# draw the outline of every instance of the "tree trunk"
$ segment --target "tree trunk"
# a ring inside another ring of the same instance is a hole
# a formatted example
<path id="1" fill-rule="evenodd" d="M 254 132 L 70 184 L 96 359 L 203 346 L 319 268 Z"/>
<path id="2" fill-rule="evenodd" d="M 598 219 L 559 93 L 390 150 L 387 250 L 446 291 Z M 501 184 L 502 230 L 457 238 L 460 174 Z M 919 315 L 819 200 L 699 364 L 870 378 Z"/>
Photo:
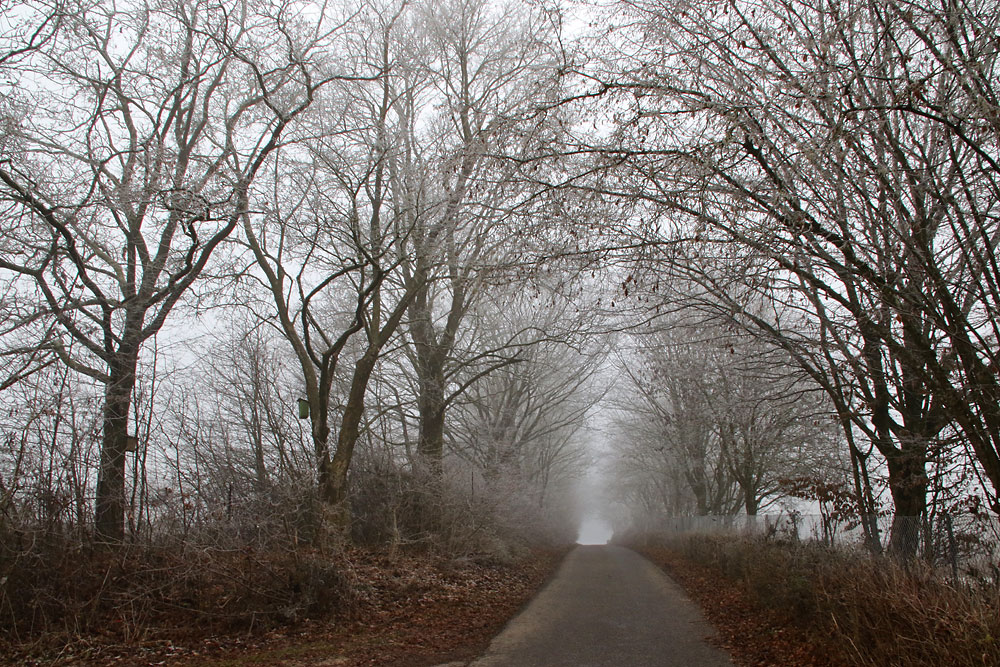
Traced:
<path id="1" fill-rule="evenodd" d="M 880 532 L 877 521 L 876 506 L 868 473 L 867 460 L 868 455 L 863 453 L 858 449 L 854 438 L 853 427 L 848 417 L 841 412 L 840 418 L 842 427 L 848 444 L 851 461 L 855 500 L 864 532 L 867 547 L 873 554 L 880 554 L 882 550 Z"/>
<path id="2" fill-rule="evenodd" d="M 322 482 L 320 491 L 322 499 L 330 511 L 330 519 L 335 527 L 345 535 L 349 535 L 351 526 L 351 514 L 348 502 L 348 474 L 354 449 L 360 436 L 361 426 L 365 405 L 364 401 L 369 381 L 379 355 L 379 346 L 371 346 L 358 361 L 355 367 L 347 402 L 344 409 L 336 450 L 328 467 L 328 472 Z"/>
<path id="3" fill-rule="evenodd" d="M 443 472 L 443 450 L 444 428 L 446 411 L 444 391 L 445 380 L 441 364 L 435 364 L 434 368 L 426 369 L 426 375 L 420 378 L 420 394 L 418 398 L 418 406 L 420 419 L 418 449 L 421 463 L 434 479 L 440 479 Z"/>
<path id="4" fill-rule="evenodd" d="M 95 505 L 95 532 L 99 540 L 112 543 L 122 542 L 124 535 L 125 507 L 125 476 L 126 454 L 128 447 L 128 424 L 131 401 L 136 379 L 136 370 L 138 354 L 137 350 L 118 354 L 110 365 L 109 381 L 105 388 L 105 401 L 103 421 L 103 433 Z"/>
<path id="5" fill-rule="evenodd" d="M 697 516 L 704 516 L 710 514 L 709 507 L 707 485 L 705 478 L 705 467 L 697 468 L 696 466 L 691 472 L 685 473 L 686 480 L 695 500 L 695 511 Z"/>
<path id="6" fill-rule="evenodd" d="M 421 465 L 431 475 L 434 486 L 440 487 L 443 471 L 443 439 L 446 410 L 446 382 L 445 371 L 448 360 L 454 349 L 457 333 L 466 310 L 466 291 L 462 282 L 453 275 L 451 284 L 453 290 L 446 323 L 440 332 L 436 331 L 433 322 L 433 301 L 430 282 L 423 280 L 409 309 L 411 319 L 410 330 L 415 358 L 415 368 L 418 378 L 418 407 L 420 418 L 418 453 Z"/>
<path id="7" fill-rule="evenodd" d="M 418 408 L 420 419 L 417 451 L 420 471 L 425 476 L 416 497 L 418 520 L 422 531 L 430 533 L 438 532 L 442 524 L 441 517 L 443 489 L 443 446 L 446 409 L 445 402 L 443 364 L 433 362 L 429 365 L 418 364 L 422 369 L 419 385 Z"/>
<path id="8" fill-rule="evenodd" d="M 335 487 L 332 461 L 329 454 L 329 439 L 330 429 L 323 419 L 314 426 L 313 433 L 314 446 L 317 466 L 317 480 L 319 500 L 330 505 L 338 502 L 338 493 Z"/>
<path id="9" fill-rule="evenodd" d="M 886 457 L 889 474 L 889 485 L 894 504 L 894 512 L 889 541 L 889 553 L 895 556 L 907 559 L 915 557 L 919 543 L 921 520 L 926 510 L 926 498 L 928 482 L 925 466 L 925 457 L 922 449 L 918 450 L 902 450 Z"/>

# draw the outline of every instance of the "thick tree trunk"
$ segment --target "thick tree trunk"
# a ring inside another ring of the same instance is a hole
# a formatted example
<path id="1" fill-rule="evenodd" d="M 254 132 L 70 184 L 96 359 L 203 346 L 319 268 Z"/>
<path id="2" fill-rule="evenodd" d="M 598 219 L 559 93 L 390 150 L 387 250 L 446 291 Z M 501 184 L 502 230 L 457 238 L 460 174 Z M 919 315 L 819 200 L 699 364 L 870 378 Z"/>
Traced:
<path id="1" fill-rule="evenodd" d="M 440 487 L 443 472 L 444 428 L 447 405 L 445 371 L 449 356 L 453 352 L 457 333 L 466 309 L 466 292 L 461 282 L 453 277 L 452 287 L 453 291 L 446 322 L 441 331 L 436 331 L 432 318 L 433 304 L 430 284 L 425 281 L 417 292 L 409 310 L 411 318 L 410 330 L 415 358 L 415 368 L 418 378 L 418 407 L 420 418 L 418 449 L 420 464 L 432 477 L 434 486 Z"/>
<path id="2" fill-rule="evenodd" d="M 96 490 L 95 513 L 95 532 L 99 540 L 115 543 L 123 541 L 125 514 L 125 470 L 128 445 L 128 421 L 135 381 L 138 351 L 120 354 L 111 365 L 109 380 L 106 386 L 103 422 L 103 435 L 100 456 L 99 473 Z"/>
<path id="3" fill-rule="evenodd" d="M 710 513 L 708 504 L 708 496 L 705 483 L 701 480 L 690 483 L 690 487 L 695 499 L 696 510 L 696 514 L 700 516 L 706 515 Z"/>
<path id="4" fill-rule="evenodd" d="M 916 556 L 919 543 L 921 522 L 926 510 L 928 481 L 923 450 L 909 451 L 905 450 L 886 457 L 889 474 L 889 485 L 894 504 L 894 513 L 889 540 L 889 553 L 895 556 L 908 559 Z"/>
<path id="5" fill-rule="evenodd" d="M 330 519 L 334 526 L 345 535 L 349 535 L 351 526 L 351 516 L 348 494 L 348 475 L 353 452 L 361 433 L 361 424 L 365 407 L 364 400 L 369 381 L 379 355 L 379 347 L 370 347 L 358 361 L 355 367 L 347 402 L 344 409 L 336 450 L 329 464 L 328 473 L 324 474 L 321 467 L 321 497 L 330 512 Z"/>
<path id="6" fill-rule="evenodd" d="M 439 531 L 442 525 L 443 467 L 444 433 L 446 410 L 444 391 L 443 364 L 432 363 L 430 368 L 426 365 L 421 365 L 423 370 L 419 385 L 418 408 L 420 418 L 417 453 L 420 470 L 425 476 L 416 498 L 420 529 L 425 532 L 432 533 Z"/>
<path id="7" fill-rule="evenodd" d="M 420 419 L 418 449 L 421 464 L 435 479 L 439 479 L 443 472 L 443 451 L 444 429 L 446 411 L 444 391 L 445 379 L 439 363 L 435 368 L 427 370 L 426 376 L 420 378 L 420 394 L 418 398 L 418 407 Z"/>
<path id="8" fill-rule="evenodd" d="M 309 395 L 311 426 L 317 474 L 317 490 L 320 501 L 328 505 L 336 504 L 337 494 L 333 480 L 334 475 L 329 446 L 330 429 L 329 424 L 329 409 L 334 367 L 329 358 L 324 358 L 324 364 L 321 369 L 317 388 L 313 395 Z"/>
<path id="9" fill-rule="evenodd" d="M 317 468 L 317 482 L 319 499 L 326 504 L 336 504 L 338 497 L 338 493 L 335 488 L 332 460 L 329 454 L 329 438 L 330 430 L 325 421 L 322 420 L 314 426 L 313 435 Z"/>

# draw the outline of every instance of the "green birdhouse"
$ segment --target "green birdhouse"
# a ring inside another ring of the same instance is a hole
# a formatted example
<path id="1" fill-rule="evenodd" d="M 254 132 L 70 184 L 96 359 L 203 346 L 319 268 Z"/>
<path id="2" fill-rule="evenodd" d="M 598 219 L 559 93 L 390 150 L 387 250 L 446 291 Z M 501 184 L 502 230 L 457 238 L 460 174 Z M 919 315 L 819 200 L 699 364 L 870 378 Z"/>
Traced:
<path id="1" fill-rule="evenodd" d="M 300 419 L 308 419 L 310 415 L 310 405 L 308 400 L 300 398 L 298 401 L 298 414 Z"/>

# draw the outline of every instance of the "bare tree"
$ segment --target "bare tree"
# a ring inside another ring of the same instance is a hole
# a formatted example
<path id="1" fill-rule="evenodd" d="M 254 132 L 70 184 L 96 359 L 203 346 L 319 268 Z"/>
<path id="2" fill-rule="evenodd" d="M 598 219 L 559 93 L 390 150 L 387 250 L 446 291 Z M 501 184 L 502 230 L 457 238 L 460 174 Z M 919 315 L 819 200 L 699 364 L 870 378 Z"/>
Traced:
<path id="1" fill-rule="evenodd" d="M 99 396 L 94 383 L 85 378 L 81 379 L 65 366 L 51 366 L 11 386 L 5 394 L 4 409 L 0 416 L 3 438 L 0 448 L 0 524 L 7 528 L 26 526 L 57 532 L 84 529 L 89 520 L 93 465 L 96 460 L 99 426 L 94 408 Z"/>
<path id="2" fill-rule="evenodd" d="M 449 432 L 448 449 L 459 457 L 474 464 L 488 484 L 501 485 L 519 479 L 518 492 L 534 498 L 540 507 L 545 505 L 550 489 L 579 474 L 587 459 L 579 441 L 589 413 L 605 394 L 594 385 L 603 357 L 602 342 L 589 337 L 568 315 L 569 303 L 545 304 L 546 295 L 533 298 L 517 295 L 504 303 L 504 309 L 488 317 L 480 312 L 492 339 L 502 341 L 494 347 L 504 356 L 517 348 L 517 355 L 505 363 L 489 368 L 459 386 L 458 382 L 447 402 L 454 405 L 454 418 Z M 504 328 L 511 328 L 516 334 L 508 339 L 504 334 Z"/>
<path id="3" fill-rule="evenodd" d="M 656 344 L 649 340 L 649 349 L 640 352 L 636 361 L 623 360 L 621 365 L 628 383 L 620 389 L 620 414 L 614 430 L 621 435 L 621 446 L 614 451 L 615 485 L 649 517 L 665 512 L 677 515 L 726 515 L 734 513 L 740 506 L 739 488 L 722 456 L 705 385 L 709 380 L 709 356 L 701 345 L 679 341 L 672 345 Z"/>
<path id="4" fill-rule="evenodd" d="M 419 174 L 410 168 L 405 137 L 408 126 L 415 122 L 408 100 L 415 92 L 414 70 L 401 35 L 410 33 L 412 22 L 403 3 L 369 3 L 354 17 L 349 42 L 369 80 L 339 87 L 313 129 L 312 139 L 282 152 L 267 192 L 259 193 L 265 213 L 244 215 L 243 234 L 256 262 L 270 304 L 258 316 L 272 321 L 294 350 L 304 381 L 317 466 L 319 495 L 340 527 L 349 527 L 347 487 L 351 461 L 363 427 L 366 392 L 378 360 L 399 327 L 425 275 L 401 272 L 400 265 L 406 260 L 416 207 L 406 196 Z M 337 376 L 342 357 L 353 364 L 345 376 Z M 338 425 L 336 445 L 331 447 L 330 436 L 333 425 Z"/>
<path id="5" fill-rule="evenodd" d="M 3 236 L 17 239 L 17 246 L 0 260 L 6 290 L 38 305 L 29 318 L 53 322 L 40 346 L 53 350 L 66 365 L 99 381 L 105 388 L 101 459 L 96 495 L 95 524 L 98 536 L 113 541 L 123 537 L 125 460 L 129 439 L 129 416 L 141 348 L 157 332 L 206 268 L 214 251 L 238 224 L 247 209 L 249 187 L 280 142 L 285 129 L 311 104 L 317 92 L 331 77 L 316 63 L 319 53 L 330 46 L 330 26 L 291 18 L 288 10 L 250 3 L 233 9 L 197 1 L 179 0 L 163 4 L 81 5 L 66 11 L 63 30 L 15 65 L 21 80 L 12 104 L 24 110 L 4 135 L 0 164 Z"/>
<path id="6" fill-rule="evenodd" d="M 0 3 L 0 13 L 5 17 L 0 34 L 0 155 L 16 135 L 16 127 L 23 113 L 17 101 L 18 65 L 55 38 L 63 19 L 62 6 L 58 3 L 24 2 L 13 1 Z M 8 361 L 0 379 L 0 391 L 8 388 L 37 371 L 46 368 L 56 361 L 55 353 L 35 345 L 35 340 L 50 337 L 51 332 L 25 331 L 25 322 L 32 322 L 32 329 L 44 328 L 52 324 L 36 321 L 34 305 L 24 303 L 9 292 L 0 297 L 0 319 L 4 324 L 0 336 L 3 346 L 0 350 L 0 357 Z M 13 255 L 18 241 L 13 237 L 0 239 L 0 253 Z M 6 215 L 8 211 L 3 209 L 0 215 Z"/>
<path id="7" fill-rule="evenodd" d="M 423 67 L 429 92 L 424 104 L 439 107 L 429 131 L 420 131 L 411 139 L 418 147 L 415 154 L 431 176 L 420 182 L 421 190 L 411 194 L 425 209 L 413 228 L 414 261 L 406 270 L 423 277 L 410 309 L 407 329 L 412 345 L 412 360 L 418 383 L 418 450 L 422 463 L 437 476 L 442 471 L 449 378 L 464 364 L 474 368 L 473 374 L 483 371 L 481 350 L 460 350 L 466 317 L 489 286 L 498 265 L 519 259 L 527 232 L 541 227 L 537 206 L 527 206 L 536 191 L 513 178 L 517 160 L 537 152 L 539 126 L 556 124 L 538 113 L 538 106 L 560 86 L 556 72 L 562 56 L 555 47 L 559 38 L 558 26 L 547 12 L 519 3 L 492 4 L 481 0 L 454 0 L 424 4 L 420 11 L 425 49 Z"/>
<path id="8" fill-rule="evenodd" d="M 241 321 L 234 318 L 227 327 L 226 334 L 210 351 L 210 357 L 202 362 L 212 371 L 210 384 L 215 393 L 218 419 L 228 435 L 229 449 L 235 449 L 236 466 L 240 469 L 240 478 L 247 480 L 249 491 L 256 495 L 263 495 L 271 488 L 303 473 L 300 460 L 303 446 L 293 410 L 296 396 L 287 373 L 287 353 L 272 332 L 253 322 Z"/>
<path id="9" fill-rule="evenodd" d="M 676 316 L 661 317 L 654 326 L 632 334 L 638 348 L 633 359 L 620 364 L 629 382 L 624 392 L 621 421 L 639 424 L 624 430 L 628 439 L 619 469 L 637 472 L 636 466 L 648 466 L 667 479 L 643 477 L 658 490 L 658 502 L 670 512 L 702 514 L 730 514 L 741 508 L 751 516 L 786 496 L 782 481 L 831 467 L 824 462 L 837 454 L 831 450 L 830 412 L 818 386 L 808 380 L 783 353 L 746 334 L 690 312 L 682 319 Z"/>
<path id="10" fill-rule="evenodd" d="M 991 85 L 966 65 L 971 56 L 988 72 L 996 66 L 996 47 L 979 36 L 995 25 L 995 13 L 983 7 L 885 2 L 808 4 L 790 1 L 776 4 L 629 2 L 626 17 L 640 36 L 617 54 L 632 62 L 625 77 L 604 79 L 602 88 L 617 97 L 621 142 L 606 144 L 603 155 L 645 183 L 638 193 L 655 211 L 673 216 L 683 243 L 659 254 L 681 273 L 696 274 L 703 287 L 722 297 L 747 325 L 789 351 L 830 394 L 848 429 L 864 432 L 886 461 L 897 514 L 903 519 L 926 510 L 927 462 L 940 445 L 942 430 L 949 422 L 960 426 L 995 496 L 997 463 L 990 393 L 995 382 L 986 372 L 995 353 L 991 258 L 995 232 L 996 170 L 990 166 L 996 140 Z M 760 318 L 742 308 L 751 292 L 782 308 L 779 317 Z M 913 545 L 901 523 L 893 530 L 893 549 L 911 553 Z M 650 224 L 643 242 L 660 243 L 665 237 Z M 713 256 L 711 265 L 699 264 L 698 256 Z M 720 257 L 732 270 L 720 273 Z"/>

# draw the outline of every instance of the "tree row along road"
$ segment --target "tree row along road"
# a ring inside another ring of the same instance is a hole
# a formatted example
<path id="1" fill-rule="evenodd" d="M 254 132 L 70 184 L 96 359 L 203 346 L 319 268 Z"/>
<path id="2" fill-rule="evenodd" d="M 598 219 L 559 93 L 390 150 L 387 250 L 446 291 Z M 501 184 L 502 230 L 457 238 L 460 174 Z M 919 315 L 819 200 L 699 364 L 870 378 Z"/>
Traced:
<path id="1" fill-rule="evenodd" d="M 733 664 L 725 653 L 706 642 L 714 633 L 682 590 L 654 565 L 633 551 L 617 546 L 580 546 L 570 553 L 548 585 L 494 640 L 485 654 L 469 667 L 524 667 L 673 666 L 725 667 Z"/>

